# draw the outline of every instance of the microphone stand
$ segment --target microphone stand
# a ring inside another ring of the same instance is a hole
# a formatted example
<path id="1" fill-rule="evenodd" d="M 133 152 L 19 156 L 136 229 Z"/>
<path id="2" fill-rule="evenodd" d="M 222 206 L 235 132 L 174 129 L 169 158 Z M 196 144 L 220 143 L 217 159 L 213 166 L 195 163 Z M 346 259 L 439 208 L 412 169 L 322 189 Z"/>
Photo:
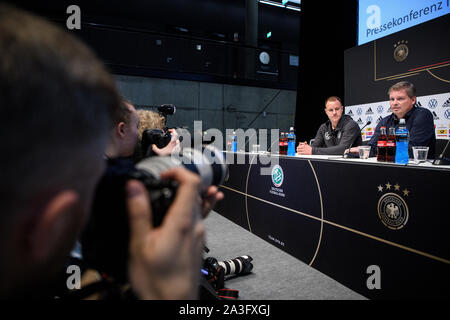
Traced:
<path id="1" fill-rule="evenodd" d="M 445 158 L 445 153 L 449 145 L 450 141 L 450 139 L 449 139 L 444 148 L 442 152 L 439 156 L 438 158 L 433 161 L 433 165 L 450 165 L 450 158 Z"/>
<path id="2" fill-rule="evenodd" d="M 350 144 L 350 145 L 348 149 L 348 151 L 349 152 L 345 153 L 345 150 L 343 156 L 341 156 L 345 159 L 350 158 L 348 157 L 353 158 L 358 158 L 355 156 L 350 155 L 350 150 L 353 145 L 354 141 Z M 367 126 L 371 124 L 371 121 L 368 121 L 360 130 L 360 136 L 362 131 L 366 126 Z M 359 155 L 358 156 L 359 158 Z"/>

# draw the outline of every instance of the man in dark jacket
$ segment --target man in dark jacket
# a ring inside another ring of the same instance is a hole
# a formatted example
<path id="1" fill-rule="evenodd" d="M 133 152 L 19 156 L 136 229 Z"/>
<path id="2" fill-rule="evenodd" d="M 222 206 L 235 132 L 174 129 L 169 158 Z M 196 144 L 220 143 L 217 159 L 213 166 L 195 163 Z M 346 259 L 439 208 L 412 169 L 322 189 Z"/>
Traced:
<path id="1" fill-rule="evenodd" d="M 343 115 L 343 107 L 339 97 L 333 96 L 327 99 L 325 103 L 325 112 L 329 119 L 327 122 L 321 125 L 317 133 L 311 146 L 306 143 L 300 143 L 297 149 L 297 153 L 303 155 L 342 155 L 346 149 L 352 146 L 358 146 L 362 144 L 362 140 L 358 124 L 348 115 Z"/>
<path id="2" fill-rule="evenodd" d="M 409 143 L 408 147 L 409 157 L 413 159 L 412 146 L 429 146 L 428 158 L 434 158 L 435 154 L 435 145 L 436 141 L 433 116 L 431 112 L 425 108 L 415 106 L 417 100 L 416 95 L 416 89 L 413 83 L 403 81 L 393 85 L 388 92 L 392 114 L 383 118 L 378 124 L 371 139 L 367 144 L 371 146 L 371 151 L 370 156 L 376 156 L 377 150 L 377 145 L 381 126 L 385 126 L 387 129 L 391 127 L 398 128 L 400 119 L 405 119 L 407 128 L 409 132 Z M 358 148 L 352 148 L 350 152 L 358 153 Z"/>

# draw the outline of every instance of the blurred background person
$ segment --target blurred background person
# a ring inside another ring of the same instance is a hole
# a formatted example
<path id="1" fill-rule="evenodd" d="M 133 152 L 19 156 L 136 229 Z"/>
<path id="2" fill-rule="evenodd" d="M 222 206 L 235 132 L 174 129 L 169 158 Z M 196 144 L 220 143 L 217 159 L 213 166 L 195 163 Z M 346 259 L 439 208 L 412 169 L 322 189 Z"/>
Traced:
<path id="1" fill-rule="evenodd" d="M 132 156 L 138 141 L 138 132 L 139 120 L 137 112 L 134 106 L 130 102 L 123 100 L 120 106 L 118 114 L 116 118 L 114 126 L 110 134 L 110 142 L 106 150 L 105 154 L 107 158 L 122 157 L 128 157 Z"/>
<path id="2" fill-rule="evenodd" d="M 166 118 L 162 115 L 160 113 L 148 110 L 138 110 L 139 124 L 138 130 L 140 143 L 135 152 L 136 152 L 135 158 L 139 160 L 146 157 L 157 155 L 161 156 L 170 155 L 171 153 L 180 151 L 180 143 L 176 129 L 172 128 L 166 130 Z M 150 138 L 151 142 L 157 142 L 161 143 L 159 147 L 156 143 L 149 144 L 145 142 Z M 143 138 L 143 134 L 147 134 L 147 137 Z"/>

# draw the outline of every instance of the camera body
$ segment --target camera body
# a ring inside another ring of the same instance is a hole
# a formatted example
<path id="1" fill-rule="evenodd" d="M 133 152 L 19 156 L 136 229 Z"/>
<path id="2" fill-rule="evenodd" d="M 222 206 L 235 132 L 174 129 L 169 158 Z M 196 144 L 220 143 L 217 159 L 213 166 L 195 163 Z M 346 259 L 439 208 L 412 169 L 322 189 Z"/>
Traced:
<path id="1" fill-rule="evenodd" d="M 126 203 L 125 184 L 131 179 L 136 179 L 142 182 L 148 191 L 152 209 L 153 226 L 160 226 L 165 213 L 173 200 L 177 186 L 177 182 L 160 180 L 135 167 L 133 162 L 126 158 L 108 159 L 107 169 L 97 187 L 93 203 L 91 216 L 81 236 L 81 242 L 84 262 L 87 267 L 106 273 L 120 283 L 125 283 L 127 279 L 128 247 L 130 234 Z"/>
<path id="2" fill-rule="evenodd" d="M 144 157 L 148 157 L 151 153 L 152 149 L 151 148 L 152 144 L 155 144 L 159 149 L 166 147 L 170 142 L 172 137 L 169 130 L 164 131 L 159 129 L 145 129 L 142 134 L 141 147 L 142 153 Z"/>
<path id="3" fill-rule="evenodd" d="M 145 185 L 151 203 L 153 226 L 158 227 L 163 221 L 165 214 L 175 198 L 178 185 L 176 181 L 160 179 L 160 173 L 171 168 L 183 167 L 199 175 L 201 179 L 201 188 L 205 191 L 211 184 L 218 185 L 223 182 L 227 173 L 227 168 L 222 152 L 208 146 L 205 152 L 188 148 L 184 150 L 183 156 L 179 159 L 168 156 L 162 156 L 147 158 L 135 165 L 132 160 L 125 158 L 108 159 L 107 168 L 98 185 L 94 198 L 91 216 L 82 234 L 81 239 L 83 258 L 87 268 L 91 268 L 105 273 L 120 283 L 126 283 L 128 279 L 127 273 L 129 239 L 130 235 L 126 201 L 125 186 L 128 180 L 135 179 L 140 181 Z M 209 154 L 212 159 L 208 159 L 205 155 Z"/>

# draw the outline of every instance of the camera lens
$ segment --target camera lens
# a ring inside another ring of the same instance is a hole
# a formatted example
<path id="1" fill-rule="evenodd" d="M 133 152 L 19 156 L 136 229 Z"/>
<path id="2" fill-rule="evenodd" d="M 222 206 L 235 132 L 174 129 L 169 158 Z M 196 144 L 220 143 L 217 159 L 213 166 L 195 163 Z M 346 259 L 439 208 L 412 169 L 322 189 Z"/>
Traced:
<path id="1" fill-rule="evenodd" d="M 213 146 L 209 145 L 210 146 L 202 147 L 201 152 L 199 149 L 187 148 L 183 149 L 182 153 L 169 156 L 163 156 L 147 158 L 138 163 L 135 167 L 150 174 L 155 178 L 159 179 L 162 172 L 175 167 L 183 167 L 199 175 L 201 179 L 202 190 L 206 190 L 211 185 L 220 185 L 224 180 L 228 170 L 223 153 Z"/>

